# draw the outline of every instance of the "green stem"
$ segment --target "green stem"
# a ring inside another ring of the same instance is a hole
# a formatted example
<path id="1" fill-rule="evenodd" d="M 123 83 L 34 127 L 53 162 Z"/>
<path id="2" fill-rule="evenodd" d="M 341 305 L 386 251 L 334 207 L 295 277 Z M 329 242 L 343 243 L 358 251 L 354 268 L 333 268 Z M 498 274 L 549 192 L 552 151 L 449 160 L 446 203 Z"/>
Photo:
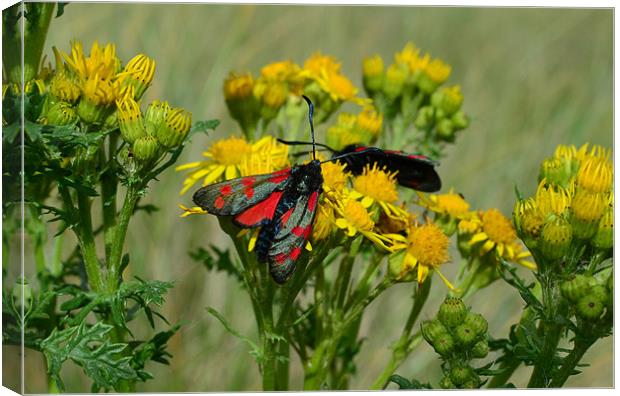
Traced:
<path id="1" fill-rule="evenodd" d="M 421 333 L 417 332 L 415 335 L 411 336 L 411 331 L 419 316 L 423 307 L 428 299 L 431 287 L 431 277 L 428 280 L 418 287 L 413 297 L 415 300 L 406 323 L 404 327 L 400 338 L 395 344 L 392 350 L 392 354 L 390 360 L 382 372 L 372 384 L 371 389 L 375 390 L 384 389 L 388 384 L 389 378 L 394 372 L 405 360 L 413 350 L 421 342 Z"/>
<path id="2" fill-rule="evenodd" d="M 108 261 L 108 266 L 109 274 L 107 280 L 107 287 L 110 292 L 117 290 L 118 286 L 118 277 L 122 274 L 119 274 L 121 259 L 128 226 L 136 205 L 139 198 L 139 194 L 140 186 L 136 184 L 130 184 L 127 188 L 126 195 L 118 219 L 118 223 L 114 231 L 114 237 L 110 249 L 110 255 Z"/>
<path id="3" fill-rule="evenodd" d="M 104 287 L 104 283 L 101 271 L 99 260 L 96 253 L 96 248 L 92 226 L 91 212 L 90 208 L 91 204 L 90 199 L 84 192 L 77 191 L 79 221 L 78 226 L 74 228 L 77 236 L 84 262 L 90 288 L 94 291 L 102 291 Z"/>
<path id="4" fill-rule="evenodd" d="M 116 202 L 117 187 L 118 183 L 115 165 L 114 157 L 116 150 L 118 135 L 114 134 L 110 134 L 109 143 L 109 152 L 107 160 L 102 149 L 100 152 L 102 165 L 108 167 L 101 177 L 101 191 L 102 195 L 101 199 L 103 220 L 103 227 L 105 248 L 106 258 L 110 259 L 111 252 L 114 241 L 114 229 L 116 225 L 116 217 L 117 213 Z M 108 265 L 111 263 L 108 261 Z"/>
<path id="5" fill-rule="evenodd" d="M 486 387 L 490 389 L 503 387 L 508 381 L 513 374 L 520 365 L 521 361 L 515 358 L 507 361 L 503 361 L 500 365 L 500 370 L 504 370 L 502 372 L 492 377 L 492 378 Z"/>
<path id="6" fill-rule="evenodd" d="M 587 339 L 583 338 L 576 338 L 573 350 L 564 358 L 563 363 L 558 371 L 553 378 L 549 386 L 552 388 L 561 388 L 572 373 L 573 373 L 575 368 L 589 348 L 593 345 L 597 338 L 591 338 Z"/>

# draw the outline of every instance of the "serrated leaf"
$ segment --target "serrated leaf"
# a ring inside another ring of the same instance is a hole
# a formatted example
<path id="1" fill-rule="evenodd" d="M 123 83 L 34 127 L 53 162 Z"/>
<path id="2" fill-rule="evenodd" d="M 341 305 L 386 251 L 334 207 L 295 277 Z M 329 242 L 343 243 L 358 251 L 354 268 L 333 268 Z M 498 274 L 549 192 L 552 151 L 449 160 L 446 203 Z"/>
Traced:
<path id="1" fill-rule="evenodd" d="M 2 131 L 3 139 L 6 143 L 12 143 L 20 132 L 20 128 L 19 123 L 15 122 L 10 125 L 2 127 Z"/>
<path id="2" fill-rule="evenodd" d="M 113 326 L 99 322 L 92 326 L 87 325 L 85 321 L 78 325 L 62 330 L 54 329 L 50 335 L 40 344 L 48 365 L 48 372 L 58 385 L 60 390 L 64 392 L 64 386 L 60 377 L 60 372 L 62 365 L 68 358 L 83 368 L 85 374 L 93 380 L 97 386 L 106 389 L 113 389 L 120 380 L 131 380 L 137 377 L 135 370 L 129 365 L 130 357 L 121 357 L 117 355 L 126 348 L 127 344 L 111 343 L 107 336 Z"/>
<path id="3" fill-rule="evenodd" d="M 145 306 L 151 303 L 160 306 L 165 302 L 163 297 L 169 289 L 173 287 L 173 283 L 158 280 L 146 281 L 136 276 L 136 281 L 125 282 L 121 286 L 119 293 L 123 298 L 127 298 L 131 296 L 139 296 Z"/>
<path id="4" fill-rule="evenodd" d="M 67 301 L 66 301 L 60 305 L 60 310 L 65 311 L 70 311 L 82 307 L 87 304 L 90 300 L 90 298 L 84 294 L 78 294 L 78 295 L 74 297 L 74 298 Z"/>

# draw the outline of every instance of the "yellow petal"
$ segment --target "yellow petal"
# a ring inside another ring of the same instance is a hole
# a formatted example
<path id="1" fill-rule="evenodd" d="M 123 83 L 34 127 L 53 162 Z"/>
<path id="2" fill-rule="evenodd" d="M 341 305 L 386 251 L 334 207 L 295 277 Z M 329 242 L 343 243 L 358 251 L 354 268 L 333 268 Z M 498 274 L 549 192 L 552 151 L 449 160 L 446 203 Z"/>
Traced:
<path id="1" fill-rule="evenodd" d="M 202 161 L 194 161 L 196 162 L 192 162 L 177 166 L 174 170 L 179 171 L 194 168 L 199 166 L 200 164 L 201 166 Z"/>
<path id="2" fill-rule="evenodd" d="M 312 246 L 310 242 L 311 241 L 307 241 L 305 247 L 306 250 L 308 251 L 312 251 Z"/>
<path id="3" fill-rule="evenodd" d="M 368 208 L 373 204 L 374 200 L 373 198 L 366 196 L 364 196 L 364 197 L 361 202 L 361 203 L 364 208 Z"/>
<path id="4" fill-rule="evenodd" d="M 488 235 L 484 232 L 481 232 L 476 234 L 470 239 L 469 244 L 472 245 L 474 244 L 488 239 Z"/>
<path id="5" fill-rule="evenodd" d="M 494 241 L 488 240 L 483 244 L 481 250 L 483 254 L 489 252 L 495 245 Z"/>
<path id="6" fill-rule="evenodd" d="M 221 165 L 215 165 L 212 172 L 208 175 L 206 177 L 203 182 L 203 186 L 206 186 L 211 184 L 215 181 L 223 174 L 225 170 L 225 166 Z"/>
<path id="7" fill-rule="evenodd" d="M 498 244 L 497 245 L 497 251 L 500 256 L 503 256 L 504 250 L 504 244 L 500 244 L 502 243 Z"/>
<path id="8" fill-rule="evenodd" d="M 423 283 L 427 276 L 429 271 L 428 267 L 421 265 L 419 265 L 417 270 L 418 272 L 417 276 L 418 280 L 418 283 L 421 284 Z"/>
<path id="9" fill-rule="evenodd" d="M 442 280 L 450 290 L 456 290 L 455 288 L 447 278 L 437 269 L 436 270 L 436 271 Z"/>
<path id="10" fill-rule="evenodd" d="M 229 180 L 237 178 L 237 174 L 238 175 L 236 166 L 230 166 L 230 165 L 225 167 L 225 180 Z"/>

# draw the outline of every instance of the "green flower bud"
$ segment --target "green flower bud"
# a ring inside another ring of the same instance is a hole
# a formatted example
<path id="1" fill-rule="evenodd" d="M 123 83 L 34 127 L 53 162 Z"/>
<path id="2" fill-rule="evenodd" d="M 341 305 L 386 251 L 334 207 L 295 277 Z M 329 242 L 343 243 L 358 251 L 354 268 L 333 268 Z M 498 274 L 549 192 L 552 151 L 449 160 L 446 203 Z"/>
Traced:
<path id="1" fill-rule="evenodd" d="M 77 109 L 77 113 L 82 120 L 86 123 L 91 124 L 98 124 L 102 122 L 107 116 L 113 108 L 112 106 L 105 105 L 94 102 L 86 97 L 82 97 L 78 103 Z"/>
<path id="2" fill-rule="evenodd" d="M 155 100 L 147 107 L 144 117 L 144 122 L 147 133 L 151 135 L 156 135 L 159 128 L 165 125 L 165 119 L 170 107 L 166 101 L 162 102 Z"/>
<path id="3" fill-rule="evenodd" d="M 554 217 L 545 222 L 541 232 L 541 238 L 539 247 L 543 256 L 549 260 L 556 260 L 566 255 L 568 252 L 572 239 L 572 228 L 570 223 L 562 217 Z"/>
<path id="4" fill-rule="evenodd" d="M 456 386 L 452 381 L 449 376 L 444 376 L 441 380 L 439 384 L 439 386 L 443 389 L 456 389 Z"/>
<path id="5" fill-rule="evenodd" d="M 450 354 L 454 349 L 454 340 L 450 334 L 446 333 L 444 334 L 439 334 L 431 343 L 434 349 L 438 354 L 442 356 L 446 356 Z"/>
<path id="6" fill-rule="evenodd" d="M 593 294 L 589 294 L 582 297 L 577 303 L 576 307 L 577 315 L 586 320 L 598 319 L 604 311 L 604 301 L 600 300 L 599 296 Z"/>
<path id="7" fill-rule="evenodd" d="M 461 385 L 461 389 L 475 389 L 479 388 L 480 384 L 480 379 L 474 372 L 474 375 L 468 380 Z"/>
<path id="8" fill-rule="evenodd" d="M 71 124 L 77 120 L 78 116 L 76 110 L 69 104 L 65 102 L 57 102 L 52 104 L 45 115 L 41 120 L 42 124 L 59 125 L 67 125 Z"/>
<path id="9" fill-rule="evenodd" d="M 601 302 L 606 303 L 606 302 L 608 298 L 608 293 L 607 289 L 604 285 L 596 284 L 598 285 L 594 285 L 589 291 L 588 294 L 594 296 L 600 300 Z"/>
<path id="10" fill-rule="evenodd" d="M 460 86 L 456 85 L 458 86 L 446 87 L 441 89 L 435 92 L 431 95 L 431 104 L 436 107 L 442 109 L 448 116 L 453 114 L 460 109 L 463 101 L 463 96 L 460 90 Z"/>
<path id="11" fill-rule="evenodd" d="M 454 126 L 455 130 L 459 130 L 467 128 L 469 125 L 469 119 L 465 114 L 463 111 L 457 111 L 451 116 L 451 120 Z"/>
<path id="12" fill-rule="evenodd" d="M 463 322 L 464 317 L 467 313 L 467 309 L 465 305 L 460 298 L 453 297 L 447 297 L 441 305 L 437 316 L 441 323 L 448 327 L 454 327 Z"/>
<path id="13" fill-rule="evenodd" d="M 169 112 L 167 112 L 164 124 L 157 131 L 155 136 L 161 145 L 167 148 L 173 148 L 178 146 L 183 142 L 191 127 L 191 113 L 188 112 L 180 108 L 171 108 Z"/>
<path id="14" fill-rule="evenodd" d="M 560 292 L 565 298 L 573 303 L 575 303 L 581 298 L 587 294 L 591 287 L 594 283 L 594 279 L 591 277 L 579 274 L 576 274 L 573 278 L 563 282 L 560 286 Z"/>
<path id="15" fill-rule="evenodd" d="M 455 341 L 461 345 L 466 346 L 472 344 L 476 340 L 477 336 L 476 332 L 470 325 L 466 324 L 461 324 L 456 327 L 454 331 Z"/>
<path id="16" fill-rule="evenodd" d="M 609 207 L 603 216 L 599 221 L 598 228 L 591 242 L 593 246 L 597 248 L 602 250 L 609 249 L 613 247 L 613 240 L 614 236 L 613 225 L 614 220 L 613 216 L 613 208 Z"/>
<path id="17" fill-rule="evenodd" d="M 374 56 L 363 59 L 363 86 L 366 91 L 371 97 L 382 88 L 384 81 L 384 64 L 382 58 L 378 55 L 374 55 Z"/>
<path id="18" fill-rule="evenodd" d="M 477 336 L 483 335 L 487 332 L 488 326 L 488 322 L 481 314 L 477 313 L 468 312 L 465 317 L 463 322 L 472 328 L 475 332 Z"/>
<path id="19" fill-rule="evenodd" d="M 572 174 L 571 160 L 564 158 L 549 158 L 542 162 L 539 175 L 539 181 L 546 179 L 549 183 L 567 188 Z"/>
<path id="20" fill-rule="evenodd" d="M 136 159 L 143 162 L 149 162 L 153 160 L 158 156 L 159 146 L 158 142 L 156 138 L 150 135 L 146 135 L 139 138 L 134 142 L 133 147 L 133 153 Z"/>
<path id="21" fill-rule="evenodd" d="M 479 341 L 472 347 L 471 353 L 472 357 L 477 358 L 483 358 L 487 356 L 489 351 L 489 347 L 487 339 Z"/>
<path id="22" fill-rule="evenodd" d="M 103 123 L 103 130 L 110 130 L 115 128 L 119 126 L 118 119 L 118 112 L 116 111 L 112 111 L 105 119 Z"/>
<path id="23" fill-rule="evenodd" d="M 415 127 L 420 130 L 424 130 L 430 128 L 432 125 L 435 117 L 434 112 L 434 108 L 430 106 L 423 106 L 419 111 L 414 122 Z"/>
<path id="24" fill-rule="evenodd" d="M 450 373 L 450 378 L 454 384 L 461 385 L 468 381 L 473 379 L 477 376 L 473 370 L 469 365 L 465 365 L 461 366 L 456 366 L 451 368 Z"/>
<path id="25" fill-rule="evenodd" d="M 405 80 L 407 76 L 407 71 L 403 68 L 395 64 L 391 64 L 387 69 L 384 81 L 383 90 L 384 93 L 388 99 L 393 100 L 402 94 Z"/>
<path id="26" fill-rule="evenodd" d="M 437 136 L 442 140 L 450 142 L 454 140 L 455 135 L 454 134 L 454 128 L 453 124 L 451 120 L 446 118 L 439 121 L 437 125 Z"/>
<path id="27" fill-rule="evenodd" d="M 444 327 L 442 323 L 437 320 L 426 321 L 422 322 L 421 327 L 422 333 L 424 337 L 428 342 L 432 344 L 439 337 L 445 335 L 443 334 L 448 334 L 448 330 Z"/>
<path id="28" fill-rule="evenodd" d="M 144 121 L 139 105 L 133 98 L 131 94 L 126 94 L 124 97 L 116 102 L 117 108 L 117 114 L 121 135 L 126 142 L 132 144 L 140 137 L 147 135 L 147 132 L 145 128 Z"/>

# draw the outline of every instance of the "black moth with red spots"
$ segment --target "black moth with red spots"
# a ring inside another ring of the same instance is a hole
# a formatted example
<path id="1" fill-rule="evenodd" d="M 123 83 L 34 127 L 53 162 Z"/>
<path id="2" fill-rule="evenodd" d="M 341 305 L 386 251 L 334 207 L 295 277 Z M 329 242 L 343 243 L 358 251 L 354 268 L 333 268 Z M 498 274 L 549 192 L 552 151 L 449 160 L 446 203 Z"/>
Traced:
<path id="1" fill-rule="evenodd" d="M 334 158 L 337 157 L 346 164 L 348 170 L 355 175 L 362 174 L 364 167 L 368 164 L 376 163 L 380 169 L 385 167 L 390 172 L 399 171 L 396 175 L 396 179 L 400 185 L 420 191 L 427 192 L 434 192 L 440 190 L 441 186 L 441 180 L 434 168 L 438 163 L 423 155 L 408 154 L 401 151 L 387 150 L 372 147 L 368 147 L 356 145 L 349 145 L 342 150 L 334 154 Z M 351 153 L 360 154 L 358 155 L 346 155 Z"/>
<path id="2" fill-rule="evenodd" d="M 320 162 L 315 160 L 305 164 L 268 174 L 238 178 L 203 187 L 194 194 L 193 199 L 195 203 L 212 214 L 220 216 L 233 216 L 233 222 L 243 228 L 252 228 L 261 227 L 256 241 L 255 250 L 259 261 L 269 263 L 271 276 L 279 284 L 284 283 L 294 272 L 296 262 L 303 250 L 311 233 L 319 196 L 322 190 L 323 179 Z"/>

